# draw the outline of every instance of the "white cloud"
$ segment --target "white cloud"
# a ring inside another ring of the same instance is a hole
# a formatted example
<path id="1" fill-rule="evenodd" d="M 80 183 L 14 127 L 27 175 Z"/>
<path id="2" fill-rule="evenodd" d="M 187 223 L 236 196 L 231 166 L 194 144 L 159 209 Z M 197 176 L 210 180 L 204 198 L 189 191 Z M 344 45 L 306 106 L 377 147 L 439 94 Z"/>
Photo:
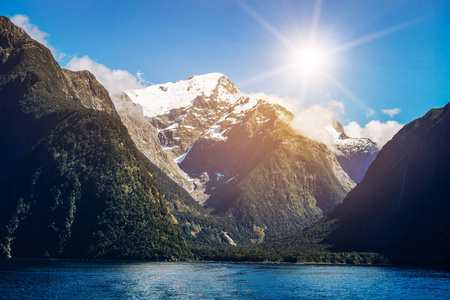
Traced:
<path id="1" fill-rule="evenodd" d="M 368 118 L 374 115 L 375 114 L 375 110 L 369 107 L 368 112 L 367 110 L 366 117 Z"/>
<path id="2" fill-rule="evenodd" d="M 369 138 L 376 143 L 379 148 L 383 146 L 404 126 L 396 121 L 389 121 L 382 123 L 377 120 L 372 120 L 363 127 L 360 126 L 357 122 L 353 121 L 346 125 L 344 129 L 347 135 L 354 138 L 359 138 L 364 137 Z"/>
<path id="3" fill-rule="evenodd" d="M 67 54 L 60 52 L 50 45 L 47 39 L 49 34 L 43 31 L 41 31 L 37 25 L 30 23 L 29 16 L 23 15 L 18 14 L 11 17 L 11 21 L 16 25 L 20 27 L 32 38 L 45 46 L 50 50 L 57 61 L 62 60 Z"/>
<path id="4" fill-rule="evenodd" d="M 144 74 L 143 72 L 139 71 L 136 74 L 136 75 L 138 82 L 145 86 L 151 85 L 155 84 L 151 82 L 146 80 L 143 78 Z"/>
<path id="5" fill-rule="evenodd" d="M 326 130 L 327 125 L 331 125 L 335 119 L 336 112 L 329 108 L 319 105 L 315 105 L 306 109 L 295 115 L 294 119 L 291 123 L 291 126 L 295 129 L 302 135 L 314 140 L 322 142 L 328 146 L 331 150 L 335 151 L 334 143 L 334 139 L 330 132 Z"/>
<path id="6" fill-rule="evenodd" d="M 120 97 L 125 91 L 144 87 L 142 75 L 139 71 L 136 77 L 127 71 L 123 70 L 113 70 L 93 60 L 87 56 L 81 58 L 75 57 L 70 60 L 65 67 L 73 71 L 87 70 L 94 74 L 96 78 L 109 92 L 112 98 Z"/>
<path id="7" fill-rule="evenodd" d="M 393 117 L 393 116 L 398 114 L 402 111 L 401 110 L 400 108 L 396 108 L 392 109 L 382 109 L 382 112 L 385 114 L 391 116 L 389 117 Z"/>

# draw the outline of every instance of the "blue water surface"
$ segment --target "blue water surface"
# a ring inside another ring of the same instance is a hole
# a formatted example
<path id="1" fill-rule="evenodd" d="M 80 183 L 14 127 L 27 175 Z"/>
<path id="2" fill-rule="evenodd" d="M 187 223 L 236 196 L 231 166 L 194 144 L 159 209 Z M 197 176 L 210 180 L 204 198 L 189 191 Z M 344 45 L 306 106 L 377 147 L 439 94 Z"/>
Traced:
<path id="1" fill-rule="evenodd" d="M 335 265 L 262 264 L 252 263 L 182 262 L 107 262 L 48 260 L 0 260 L 0 299 L 46 299 L 50 298 L 65 299 L 388 299 L 443 299 L 450 298 L 450 273 L 445 271 L 386 267 Z"/>

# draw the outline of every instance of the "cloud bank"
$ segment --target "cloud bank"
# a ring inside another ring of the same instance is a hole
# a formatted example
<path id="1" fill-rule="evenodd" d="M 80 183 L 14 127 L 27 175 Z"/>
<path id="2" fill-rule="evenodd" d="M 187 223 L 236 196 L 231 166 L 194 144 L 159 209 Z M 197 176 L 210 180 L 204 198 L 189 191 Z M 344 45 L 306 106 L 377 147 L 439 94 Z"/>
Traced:
<path id="1" fill-rule="evenodd" d="M 305 109 L 300 109 L 301 104 L 298 99 L 290 97 L 281 97 L 277 95 L 268 94 L 262 93 L 251 93 L 246 95 L 259 99 L 262 99 L 272 103 L 276 103 L 283 106 L 294 114 L 294 118 L 290 125 L 301 134 L 311 139 L 322 142 L 328 146 L 331 150 L 335 151 L 334 142 L 334 138 L 326 128 L 329 125 L 333 123 L 333 120 L 339 120 L 345 113 L 345 104 L 336 100 L 331 100 L 325 105 L 314 105 Z M 383 123 L 378 120 L 372 120 L 364 126 L 360 126 L 357 122 L 353 121 L 343 126 L 347 135 L 353 138 L 369 138 L 376 143 L 380 149 L 388 141 L 404 126 L 396 121 L 388 121 Z M 369 108 L 365 117 L 370 117 L 376 113 L 372 108 Z M 389 111 L 391 113 L 399 113 L 400 109 L 397 108 Z"/>
<path id="2" fill-rule="evenodd" d="M 303 110 L 296 114 L 292 122 L 291 121 L 291 126 L 295 129 L 302 135 L 314 140 L 322 142 L 328 146 L 331 150 L 335 151 L 334 143 L 333 142 L 334 138 L 326 128 L 328 125 L 333 124 L 333 120 L 335 120 L 336 111 L 330 108 L 333 107 L 341 107 L 334 105 L 337 103 L 329 103 L 327 107 L 319 105 L 314 105 L 308 108 Z"/>

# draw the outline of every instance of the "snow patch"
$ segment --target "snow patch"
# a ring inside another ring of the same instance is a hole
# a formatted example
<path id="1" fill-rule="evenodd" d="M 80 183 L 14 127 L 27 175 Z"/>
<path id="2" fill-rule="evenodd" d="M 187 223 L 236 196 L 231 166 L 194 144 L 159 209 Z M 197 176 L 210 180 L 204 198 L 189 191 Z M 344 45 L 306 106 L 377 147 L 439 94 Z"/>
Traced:
<path id="1" fill-rule="evenodd" d="M 237 177 L 239 175 L 235 175 L 237 176 L 234 176 L 224 183 L 227 184 L 228 183 Z"/>
<path id="2" fill-rule="evenodd" d="M 222 125 L 218 125 L 214 130 L 215 135 L 216 134 L 220 134 L 221 126 Z"/>
<path id="3" fill-rule="evenodd" d="M 173 149 L 176 147 L 174 146 L 172 147 L 165 147 L 161 148 L 165 151 L 168 151 Z"/>
<path id="4" fill-rule="evenodd" d="M 241 103 L 234 108 L 233 112 L 236 114 L 242 114 L 242 113 L 251 109 L 257 104 L 259 100 L 255 98 L 251 97 L 250 98 L 246 98 L 240 101 Z"/>
<path id="5" fill-rule="evenodd" d="M 207 136 L 216 140 L 227 140 L 227 138 L 220 132 L 222 127 L 223 126 L 219 125 L 215 124 L 216 125 L 212 125 L 205 134 Z"/>
<path id="6" fill-rule="evenodd" d="M 178 123 L 175 123 L 161 130 L 158 131 L 172 130 L 176 129 L 179 125 Z"/>
<path id="7" fill-rule="evenodd" d="M 191 145 L 186 152 L 182 155 L 178 157 L 174 160 L 177 164 L 180 164 L 186 157 L 192 148 L 193 146 Z"/>

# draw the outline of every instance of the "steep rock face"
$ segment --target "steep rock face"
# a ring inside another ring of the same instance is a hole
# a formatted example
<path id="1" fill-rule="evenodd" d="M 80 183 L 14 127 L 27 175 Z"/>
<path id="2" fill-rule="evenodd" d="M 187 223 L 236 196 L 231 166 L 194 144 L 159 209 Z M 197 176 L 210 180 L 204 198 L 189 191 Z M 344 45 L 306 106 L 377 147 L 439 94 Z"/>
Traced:
<path id="1" fill-rule="evenodd" d="M 148 118 L 143 115 L 143 111 L 141 106 L 132 102 L 126 94 L 119 97 L 112 97 L 121 119 L 123 123 L 127 128 L 130 135 L 140 152 L 144 154 L 148 159 L 178 184 L 188 191 L 191 191 L 193 186 L 183 171 L 179 169 L 179 168 L 175 161 L 176 156 L 170 152 L 164 150 L 158 137 L 158 130 L 150 123 Z"/>
<path id="2" fill-rule="evenodd" d="M 227 232 L 235 236 L 239 235 L 237 231 L 226 219 L 211 215 L 208 211 L 192 198 L 190 194 L 174 182 L 162 171 L 156 166 L 151 163 L 153 171 L 155 169 L 155 176 L 163 191 L 169 207 L 171 211 L 174 215 L 182 228 L 185 238 L 190 244 L 194 244 L 214 246 L 221 246 L 235 243 L 227 234 Z"/>
<path id="3" fill-rule="evenodd" d="M 348 195 L 344 201 L 327 219 L 336 221 L 336 228 L 326 241 L 335 245 L 338 249 L 381 252 L 387 254 L 392 261 L 411 264 L 427 264 L 450 267 L 450 259 L 448 255 L 450 248 L 449 222 L 450 208 L 450 176 L 448 171 L 450 167 L 450 106 L 448 103 L 444 108 L 431 110 L 425 116 L 410 123 L 398 132 L 383 148 L 369 169 L 363 181 Z"/>
<path id="4" fill-rule="evenodd" d="M 194 143 L 203 133 L 208 127 L 218 121 L 222 114 L 234 104 L 240 92 L 237 88 L 235 88 L 231 81 L 222 74 L 218 73 L 213 73 L 191 77 L 187 80 L 174 83 L 168 83 L 161 85 L 154 85 L 141 90 L 135 90 L 127 93 L 133 102 L 143 105 L 144 110 L 144 114 L 152 125 L 158 130 L 160 142 L 166 151 L 170 152 L 178 156 L 184 153 L 188 147 Z"/>
<path id="5" fill-rule="evenodd" d="M 106 112 L 115 117 L 120 118 L 111 100 L 107 91 L 96 79 L 89 71 L 81 71 L 75 72 L 65 69 L 61 69 L 62 73 L 66 79 L 66 85 L 65 92 L 69 98 L 79 103 L 88 108 Z"/>
<path id="6" fill-rule="evenodd" d="M 326 128 L 333 138 L 336 158 L 344 171 L 348 174 L 355 183 L 361 182 L 370 165 L 374 160 L 379 152 L 377 145 L 374 142 L 367 138 L 352 138 L 345 134 L 344 129 L 340 123 L 336 121 L 334 123 Z"/>
<path id="7" fill-rule="evenodd" d="M 179 259 L 187 256 L 188 252 L 179 227 L 167 207 L 161 191 L 149 166 L 134 145 L 125 128 L 117 117 L 111 102 L 104 101 L 105 89 L 97 83 L 94 77 L 86 72 L 77 73 L 61 70 L 48 49 L 33 40 L 22 30 L 5 17 L 0 17 L 0 154 L 0 207 L 0 252 L 2 256 L 23 257 L 70 257 L 148 259 Z M 82 105 L 102 110 L 108 113 L 86 108 Z"/>
<path id="8" fill-rule="evenodd" d="M 144 89 L 133 90 L 119 98 L 112 98 L 121 118 L 138 148 L 148 159 L 162 170 L 173 180 L 189 192 L 193 192 L 194 198 L 203 200 L 209 197 L 203 193 L 204 189 L 200 179 L 192 180 L 177 166 L 180 157 L 203 133 L 212 124 L 218 121 L 222 115 L 236 100 L 240 92 L 222 73 L 212 73 L 198 76 L 192 76 L 187 80 L 151 86 Z"/>

